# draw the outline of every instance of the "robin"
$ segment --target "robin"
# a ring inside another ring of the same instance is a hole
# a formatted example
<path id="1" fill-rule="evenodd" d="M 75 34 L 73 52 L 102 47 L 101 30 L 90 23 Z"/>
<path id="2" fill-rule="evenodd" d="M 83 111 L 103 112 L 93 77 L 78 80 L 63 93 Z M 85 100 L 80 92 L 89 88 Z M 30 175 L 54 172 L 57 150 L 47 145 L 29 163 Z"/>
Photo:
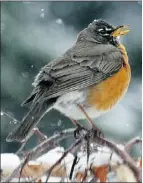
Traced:
<path id="1" fill-rule="evenodd" d="M 95 20 L 80 32 L 74 45 L 61 56 L 43 67 L 35 78 L 33 84 L 34 88 L 31 94 L 22 104 L 26 104 L 32 101 L 29 111 L 20 124 L 8 135 L 7 140 L 8 142 L 16 140 L 15 141 L 23 142 L 31 131 L 40 121 L 45 114 L 53 108 L 59 111 L 73 120 L 88 118 L 88 119 L 93 127 L 94 124 L 90 118 L 95 118 L 108 111 L 123 97 L 126 92 L 130 82 L 131 74 L 127 53 L 125 47 L 120 42 L 120 36 L 128 33 L 129 31 L 128 26 L 119 26 L 115 27 L 102 20 Z"/>

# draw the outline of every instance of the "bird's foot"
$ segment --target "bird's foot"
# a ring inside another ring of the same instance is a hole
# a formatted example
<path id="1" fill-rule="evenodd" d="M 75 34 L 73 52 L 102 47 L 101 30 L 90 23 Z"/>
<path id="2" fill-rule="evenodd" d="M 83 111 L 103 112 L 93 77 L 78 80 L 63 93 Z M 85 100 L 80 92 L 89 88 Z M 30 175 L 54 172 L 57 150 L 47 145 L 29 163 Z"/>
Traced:
<path id="1" fill-rule="evenodd" d="M 87 134 L 87 129 L 86 129 L 82 126 L 79 124 L 77 124 L 77 127 L 74 132 L 74 136 L 76 139 L 80 139 L 79 138 L 84 136 L 85 134 L 86 132 Z"/>
<path id="2" fill-rule="evenodd" d="M 92 128 L 91 130 L 91 134 L 95 136 L 93 137 L 99 137 L 104 138 L 104 134 L 103 133 L 100 129 L 96 128 Z"/>

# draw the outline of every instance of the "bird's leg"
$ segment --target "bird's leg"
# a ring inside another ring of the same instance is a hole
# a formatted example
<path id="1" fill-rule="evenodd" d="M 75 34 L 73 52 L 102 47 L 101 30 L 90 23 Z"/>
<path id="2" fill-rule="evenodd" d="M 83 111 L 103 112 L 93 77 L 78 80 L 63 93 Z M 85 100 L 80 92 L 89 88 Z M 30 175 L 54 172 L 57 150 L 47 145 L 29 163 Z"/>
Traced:
<path id="1" fill-rule="evenodd" d="M 103 136 L 104 138 L 104 136 L 100 129 L 98 129 L 95 125 L 93 121 L 88 115 L 82 106 L 78 104 L 79 109 L 82 111 L 90 124 L 92 128 L 92 131 L 93 129 L 95 133 L 96 131 L 97 136 Z"/>
<path id="2" fill-rule="evenodd" d="M 88 115 L 84 109 L 81 105 L 78 105 L 78 106 L 80 109 L 84 114 L 90 124 L 92 128 L 97 129 L 97 128 L 94 123 Z"/>
<path id="3" fill-rule="evenodd" d="M 69 117 L 72 122 L 75 126 L 76 127 L 82 126 L 78 123 L 78 121 L 73 119 L 70 117 Z"/>

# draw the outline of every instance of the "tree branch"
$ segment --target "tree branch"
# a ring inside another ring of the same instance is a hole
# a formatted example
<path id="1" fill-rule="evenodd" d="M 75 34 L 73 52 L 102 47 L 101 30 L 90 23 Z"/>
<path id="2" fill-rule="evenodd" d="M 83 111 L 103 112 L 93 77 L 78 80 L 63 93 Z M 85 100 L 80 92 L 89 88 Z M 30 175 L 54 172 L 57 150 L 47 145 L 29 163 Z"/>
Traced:
<path id="1" fill-rule="evenodd" d="M 73 136 L 75 129 L 73 128 L 71 129 L 65 130 L 59 133 L 54 135 L 48 139 L 47 139 L 37 146 L 28 152 L 27 151 L 28 160 L 31 161 L 29 160 L 34 160 L 38 158 L 40 156 L 44 154 L 50 150 L 50 149 L 54 148 L 54 144 L 66 138 L 70 138 L 69 137 Z M 25 161 L 23 160 L 22 160 L 20 165 L 14 170 L 10 177 L 4 180 L 6 182 L 8 182 L 17 175 L 23 165 Z M 23 155 L 25 154 L 23 151 Z"/>
<path id="2" fill-rule="evenodd" d="M 133 146 L 134 145 L 140 143 L 142 146 L 142 140 L 138 137 L 136 137 L 132 139 L 127 143 L 125 145 L 125 150 L 129 153 L 131 149 Z"/>
<path id="3" fill-rule="evenodd" d="M 109 147 L 111 149 L 121 157 L 122 160 L 123 158 L 123 160 L 131 169 L 135 175 L 135 178 L 136 176 L 138 182 L 141 182 L 142 180 L 141 169 L 136 166 L 136 163 L 130 155 L 124 150 L 119 149 L 116 145 L 116 144 L 100 137 L 94 136 L 93 135 L 93 140 L 98 144 L 99 144 L 103 146 Z"/>

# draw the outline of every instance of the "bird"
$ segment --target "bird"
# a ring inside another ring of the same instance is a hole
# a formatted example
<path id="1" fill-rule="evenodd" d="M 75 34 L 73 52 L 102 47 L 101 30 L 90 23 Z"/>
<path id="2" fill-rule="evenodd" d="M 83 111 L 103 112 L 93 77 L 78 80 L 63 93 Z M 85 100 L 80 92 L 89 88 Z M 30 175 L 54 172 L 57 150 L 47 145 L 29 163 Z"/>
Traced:
<path id="1" fill-rule="evenodd" d="M 41 68 L 41 69 L 34 79 L 32 92 L 29 96 L 22 104 L 23 105 L 30 103 L 29 112 L 25 115 L 20 124 L 7 136 L 6 141 L 9 142 L 15 141 L 23 143 L 34 127 L 36 127 L 46 113 L 53 109 L 60 111 L 64 115 L 73 120 L 78 120 L 88 118 L 92 126 L 94 125 L 91 119 L 98 117 L 112 109 L 123 97 L 127 91 L 131 78 L 131 69 L 128 60 L 128 55 L 125 46 L 121 43 L 120 36 L 127 34 L 130 30 L 128 25 L 116 26 L 111 25 L 106 20 L 98 19 L 93 21 L 79 33 L 75 42 L 75 43 L 60 56 Z"/>

